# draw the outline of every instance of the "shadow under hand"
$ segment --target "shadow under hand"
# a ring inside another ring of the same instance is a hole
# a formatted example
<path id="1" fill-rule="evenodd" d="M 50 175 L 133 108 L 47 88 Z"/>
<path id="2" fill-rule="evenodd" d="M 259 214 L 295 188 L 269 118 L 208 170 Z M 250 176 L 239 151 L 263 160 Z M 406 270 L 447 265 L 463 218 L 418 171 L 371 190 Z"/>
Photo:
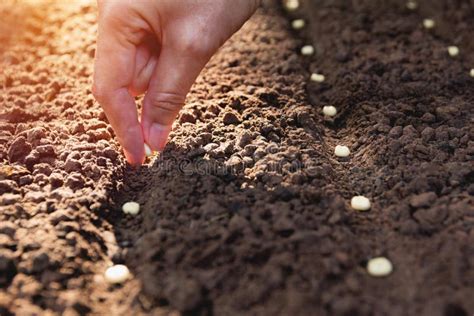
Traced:
<path id="1" fill-rule="evenodd" d="M 122 188 L 114 198 L 116 212 L 112 212 L 116 238 L 121 250 L 113 259 L 117 263 L 125 263 L 141 281 L 143 293 L 137 297 L 137 302 L 148 311 L 157 306 L 170 306 L 181 311 L 213 315 L 213 305 L 226 306 L 230 309 L 238 308 L 234 297 L 239 297 L 238 305 L 251 305 L 265 296 L 268 289 L 280 286 L 285 272 L 279 265 L 269 265 L 261 271 L 273 254 L 278 261 L 278 254 L 292 245 L 289 240 L 295 229 L 290 213 L 294 207 L 290 201 L 299 194 L 298 189 L 283 185 L 273 178 L 276 173 L 268 172 L 256 181 L 249 180 L 241 163 L 229 164 L 233 160 L 224 157 L 211 158 L 201 147 L 187 152 L 183 148 L 168 148 L 149 166 L 127 170 Z M 138 216 L 124 215 L 120 210 L 122 203 L 134 200 L 142 206 Z M 250 284 L 260 284 L 258 288 L 248 289 Z"/>

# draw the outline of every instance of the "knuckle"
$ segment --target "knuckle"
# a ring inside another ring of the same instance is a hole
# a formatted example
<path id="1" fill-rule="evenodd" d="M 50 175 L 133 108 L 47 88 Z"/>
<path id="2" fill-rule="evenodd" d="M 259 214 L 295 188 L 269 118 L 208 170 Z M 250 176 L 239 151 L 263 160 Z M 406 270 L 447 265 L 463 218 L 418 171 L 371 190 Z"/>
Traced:
<path id="1" fill-rule="evenodd" d="M 99 29 L 109 29 L 113 30 L 116 29 L 120 29 L 127 25 L 129 25 L 131 12 L 133 12 L 133 1 L 107 1 L 101 6 L 99 6 Z"/>
<path id="2" fill-rule="evenodd" d="M 158 93 L 150 98 L 150 106 L 155 109 L 171 113 L 176 113 L 180 110 L 184 103 L 184 97 L 178 94 L 170 93 Z"/>
<path id="3" fill-rule="evenodd" d="M 194 56 L 202 56 L 202 57 L 206 56 L 210 54 L 209 52 L 211 49 L 201 41 L 190 41 L 186 43 L 185 44 L 185 51 L 193 55 Z"/>
<path id="4" fill-rule="evenodd" d="M 186 53 L 199 58 L 207 58 L 211 56 L 217 49 L 219 45 L 215 43 L 215 39 L 210 36 L 202 35 L 207 33 L 204 29 L 202 32 L 195 32 L 187 36 L 182 39 L 179 47 L 180 51 L 186 52 Z"/>
<path id="5" fill-rule="evenodd" d="M 110 18 L 114 19 L 119 18 L 125 13 L 127 8 L 125 4 L 121 1 L 105 1 L 103 0 L 98 3 L 99 13 L 99 14 L 101 18 L 109 19 Z"/>
<path id="6" fill-rule="evenodd" d="M 92 93 L 96 100 L 100 102 L 98 103 L 101 103 L 107 99 L 110 94 L 109 90 L 102 84 L 95 82 L 94 82 L 92 86 Z"/>

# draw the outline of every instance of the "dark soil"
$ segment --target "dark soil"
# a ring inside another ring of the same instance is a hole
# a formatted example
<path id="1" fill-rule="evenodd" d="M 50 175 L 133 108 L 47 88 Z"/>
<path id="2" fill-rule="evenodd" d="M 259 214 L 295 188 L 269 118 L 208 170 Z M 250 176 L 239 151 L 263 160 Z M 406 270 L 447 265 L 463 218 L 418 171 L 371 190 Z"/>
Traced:
<path id="1" fill-rule="evenodd" d="M 190 314 L 243 315 L 470 315 L 474 314 L 474 137 L 473 122 L 474 80 L 468 73 L 474 66 L 473 54 L 474 6 L 467 1 L 420 1 L 420 9 L 409 12 L 402 1 L 303 1 L 301 9 L 286 15 L 275 2 L 267 3 L 212 59 L 194 86 L 164 152 L 139 169 L 126 166 L 108 122 L 90 92 L 96 25 L 96 6 L 78 2 L 47 2 L 24 4 L 9 0 L 0 3 L 0 87 L 0 265 L 0 315 L 28 315 L 41 314 L 165 315 L 177 311 Z M 135 276 L 122 286 L 110 286 L 102 279 L 105 268 L 113 263 L 125 263 Z M 394 265 L 394 273 L 384 278 L 372 278 L 365 269 L 368 258 L 385 255 Z M 356 212 L 348 206 L 352 195 L 367 195 L 374 204 L 369 212 Z M 141 213 L 135 217 L 122 214 L 121 204 L 132 199 L 141 204 Z M 336 144 L 349 145 L 351 157 L 337 160 L 332 153 Z M 296 33 L 289 28 L 290 18 L 304 17 L 310 25 Z M 333 120 L 321 116 L 322 105 L 335 105 L 339 112 Z M 310 42 L 317 48 L 313 57 L 300 57 L 299 47 Z M 423 30 L 421 20 L 432 16 L 440 26 L 431 31 Z M 325 83 L 308 82 L 311 71 L 325 74 Z M 454 44 L 460 46 L 460 57 L 449 57 L 446 47 Z"/>

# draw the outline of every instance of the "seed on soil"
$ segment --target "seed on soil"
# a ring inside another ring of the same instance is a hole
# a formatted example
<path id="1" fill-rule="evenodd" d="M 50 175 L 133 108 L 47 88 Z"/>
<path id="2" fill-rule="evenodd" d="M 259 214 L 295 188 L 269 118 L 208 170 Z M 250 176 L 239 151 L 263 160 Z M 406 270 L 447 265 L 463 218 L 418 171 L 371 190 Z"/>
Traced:
<path id="1" fill-rule="evenodd" d="M 343 145 L 338 145 L 335 147 L 334 154 L 338 157 L 348 157 L 350 155 L 350 151 L 348 147 Z"/>
<path id="2" fill-rule="evenodd" d="M 449 46 L 448 48 L 448 52 L 451 57 L 456 57 L 459 53 L 459 48 L 456 46 Z"/>
<path id="3" fill-rule="evenodd" d="M 351 200 L 351 207 L 356 210 L 361 211 L 366 211 L 370 209 L 371 207 L 371 203 L 369 199 L 364 196 L 354 196 Z"/>
<path id="4" fill-rule="evenodd" d="M 145 143 L 144 146 L 145 153 L 146 157 L 149 157 L 153 155 L 153 153 L 151 149 L 148 144 Z"/>
<path id="5" fill-rule="evenodd" d="M 406 3 L 406 7 L 410 10 L 416 10 L 418 6 L 418 3 L 415 1 L 409 1 Z"/>
<path id="6" fill-rule="evenodd" d="M 332 117 L 336 115 L 337 114 L 337 110 L 336 107 L 332 106 L 323 106 L 323 110 L 322 110 L 324 115 L 327 116 Z"/>
<path id="7" fill-rule="evenodd" d="M 312 73 L 310 79 L 312 80 L 310 81 L 318 82 L 320 83 L 325 81 L 325 76 L 321 74 L 316 73 Z"/>
<path id="8" fill-rule="evenodd" d="M 123 212 L 127 214 L 136 215 L 138 214 L 140 210 L 140 206 L 139 203 L 131 201 L 132 202 L 127 202 L 123 204 L 122 208 Z"/>
<path id="9" fill-rule="evenodd" d="M 301 48 L 301 54 L 305 56 L 313 55 L 314 53 L 314 47 L 311 45 L 306 45 Z"/>
<path id="10" fill-rule="evenodd" d="M 283 2 L 284 6 L 287 11 L 294 11 L 299 8 L 299 0 L 284 0 Z"/>
<path id="11" fill-rule="evenodd" d="M 305 25 L 305 20 L 301 19 L 296 19 L 291 22 L 291 24 L 292 28 L 296 30 L 302 29 Z"/>
<path id="12" fill-rule="evenodd" d="M 112 284 L 116 284 L 125 282 L 130 276 L 130 271 L 125 265 L 119 264 L 107 268 L 105 272 L 105 280 L 110 283 Z"/>
<path id="13" fill-rule="evenodd" d="M 367 264 L 367 270 L 370 275 L 376 277 L 383 277 L 389 275 L 393 270 L 393 266 L 392 264 L 387 258 L 383 257 L 375 257 L 377 258 L 370 259 Z"/>
<path id="14" fill-rule="evenodd" d="M 435 25 L 435 21 L 432 19 L 424 19 L 423 22 L 423 26 L 427 29 L 432 29 Z"/>
<path id="15" fill-rule="evenodd" d="M 474 68 L 470 70 L 470 76 L 474 78 Z"/>

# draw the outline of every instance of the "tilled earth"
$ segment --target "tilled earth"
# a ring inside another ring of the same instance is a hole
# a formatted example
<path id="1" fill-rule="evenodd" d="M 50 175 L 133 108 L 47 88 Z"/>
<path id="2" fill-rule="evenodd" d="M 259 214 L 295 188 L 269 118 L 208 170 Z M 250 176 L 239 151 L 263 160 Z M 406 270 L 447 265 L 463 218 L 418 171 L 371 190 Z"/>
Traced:
<path id="1" fill-rule="evenodd" d="M 163 315 L 171 313 L 230 315 L 470 315 L 474 314 L 474 135 L 473 124 L 474 80 L 468 73 L 474 66 L 474 5 L 467 1 L 421 1 L 418 9 L 410 12 L 403 1 L 303 1 L 301 9 L 285 14 L 278 2 L 267 2 L 207 65 L 190 94 L 165 150 L 139 169 L 127 167 L 108 121 L 90 93 L 96 26 L 96 7 L 88 2 L 49 1 L 20 3 L 7 0 L 0 2 L 0 163 L 0 315 L 31 315 L 46 314 Z M 134 276 L 122 286 L 108 286 L 103 277 L 104 270 L 113 263 L 125 263 Z M 394 264 L 394 273 L 384 278 L 370 277 L 365 267 L 369 258 L 385 256 Z M 356 212 L 348 206 L 352 195 L 369 196 L 373 206 L 369 212 Z M 132 199 L 142 204 L 139 216 L 123 215 L 121 204 Z M 337 158 L 332 154 L 337 143 L 351 147 L 349 158 Z M 322 105 L 335 105 L 339 111 L 334 120 L 322 117 Z M 291 31 L 290 20 L 305 17 L 307 25 L 302 31 Z M 303 58 L 298 50 L 309 42 L 315 46 L 315 55 Z M 430 32 L 422 27 L 423 18 L 433 17 L 438 25 Z M 447 54 L 447 45 L 459 45 L 461 54 L 454 58 Z M 309 81 L 311 72 L 325 74 L 323 84 Z"/>

